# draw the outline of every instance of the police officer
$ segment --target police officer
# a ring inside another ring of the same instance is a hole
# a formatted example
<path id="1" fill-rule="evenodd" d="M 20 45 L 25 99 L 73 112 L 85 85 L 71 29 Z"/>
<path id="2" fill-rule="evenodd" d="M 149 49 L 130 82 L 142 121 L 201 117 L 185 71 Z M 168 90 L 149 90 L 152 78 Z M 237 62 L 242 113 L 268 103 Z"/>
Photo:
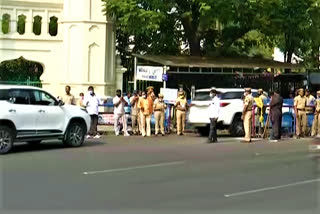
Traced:
<path id="1" fill-rule="evenodd" d="M 139 117 L 140 116 L 139 113 L 138 105 L 139 99 L 138 93 L 135 91 L 133 91 L 133 95 L 130 99 L 131 109 L 131 117 L 132 127 L 132 131 L 134 135 L 138 135 L 139 133 L 139 125 L 138 125 L 140 120 Z"/>
<path id="2" fill-rule="evenodd" d="M 305 111 L 306 109 L 306 116 L 307 114 L 306 118 L 307 122 L 306 123 L 308 131 L 307 133 L 310 134 L 312 129 L 312 127 L 309 127 L 308 119 L 310 115 L 311 118 L 314 114 L 314 110 L 315 100 L 316 100 L 314 96 L 311 93 L 309 89 L 306 89 L 305 92 L 306 102 L 306 106 Z"/>
<path id="3" fill-rule="evenodd" d="M 164 96 L 163 94 L 159 94 L 157 99 L 155 100 L 154 104 L 154 108 L 155 126 L 155 135 L 158 136 L 159 132 L 159 128 L 163 137 L 165 135 L 164 124 L 165 116 L 165 112 L 167 107 L 163 100 Z"/>
<path id="4" fill-rule="evenodd" d="M 320 91 L 317 91 L 317 99 L 315 101 L 315 108 L 314 119 L 312 129 L 312 135 L 313 137 L 318 136 L 320 135 Z"/>
<path id="5" fill-rule="evenodd" d="M 220 111 L 220 100 L 217 96 L 217 92 L 215 88 L 212 88 L 210 92 L 210 97 L 212 100 L 210 101 L 209 110 L 210 127 L 209 138 L 209 143 L 216 143 L 217 141 L 217 122 L 219 117 Z"/>
<path id="6" fill-rule="evenodd" d="M 298 97 L 297 95 L 294 99 L 294 105 L 296 117 L 296 137 L 298 140 L 301 136 L 305 136 L 306 132 L 306 127 L 307 129 L 306 122 L 307 122 L 306 113 L 305 109 L 307 101 L 306 97 L 304 95 L 304 89 L 300 88 L 298 91 Z"/>
<path id="7" fill-rule="evenodd" d="M 244 105 L 242 114 L 241 119 L 243 120 L 245 133 L 245 137 L 243 143 L 249 143 L 251 142 L 251 138 L 252 120 L 252 110 L 254 99 L 251 92 L 251 88 L 246 88 L 245 91 Z"/>
<path id="8" fill-rule="evenodd" d="M 186 112 L 188 108 L 187 100 L 185 96 L 185 92 L 183 91 L 179 91 L 177 100 L 176 101 L 175 106 L 177 110 L 176 112 L 177 122 L 177 135 L 182 135 L 184 134 L 185 126 L 186 116 Z"/>

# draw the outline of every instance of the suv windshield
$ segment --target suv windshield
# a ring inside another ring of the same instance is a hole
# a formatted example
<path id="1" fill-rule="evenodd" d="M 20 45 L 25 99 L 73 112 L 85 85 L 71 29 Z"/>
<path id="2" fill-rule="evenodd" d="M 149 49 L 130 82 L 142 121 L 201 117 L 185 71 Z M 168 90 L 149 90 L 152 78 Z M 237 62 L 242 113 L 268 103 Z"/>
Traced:
<path id="1" fill-rule="evenodd" d="M 195 92 L 195 96 L 193 100 L 196 101 L 206 101 L 210 100 L 210 92 L 208 91 L 202 91 L 200 92 Z"/>
<path id="2" fill-rule="evenodd" d="M 8 100 L 8 90 L 0 90 L 0 100 Z"/>
<path id="3" fill-rule="evenodd" d="M 219 95 L 220 99 L 224 100 L 237 99 L 242 99 L 243 97 L 244 92 L 240 91 L 236 91 L 232 92 L 226 92 Z M 208 91 L 203 91 L 199 92 L 196 92 L 193 100 L 196 101 L 206 101 L 210 100 L 210 92 Z M 254 97 L 258 96 L 257 95 L 257 92 L 253 92 L 252 95 Z"/>

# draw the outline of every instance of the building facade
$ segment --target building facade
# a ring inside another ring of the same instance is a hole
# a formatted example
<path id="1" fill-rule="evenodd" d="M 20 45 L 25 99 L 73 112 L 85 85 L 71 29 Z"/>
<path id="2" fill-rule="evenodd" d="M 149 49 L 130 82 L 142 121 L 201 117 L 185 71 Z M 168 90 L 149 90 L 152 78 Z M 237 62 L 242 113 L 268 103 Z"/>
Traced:
<path id="1" fill-rule="evenodd" d="M 81 92 L 86 92 L 89 85 L 93 85 L 97 93 L 101 95 L 113 95 L 116 88 L 122 88 L 122 77 L 125 69 L 121 68 L 119 62 L 116 58 L 115 41 L 115 34 L 112 23 L 106 17 L 103 12 L 103 4 L 101 0 L 1 0 L 0 11 L 0 62 L 8 60 L 12 60 L 22 57 L 28 60 L 39 62 L 43 67 L 43 73 L 41 77 L 43 88 L 49 91 L 56 96 L 64 94 L 64 85 L 70 85 L 72 88 L 72 93 L 77 95 Z M 4 19 L 6 19 L 8 24 L 8 31 L 1 26 L 5 24 Z"/>

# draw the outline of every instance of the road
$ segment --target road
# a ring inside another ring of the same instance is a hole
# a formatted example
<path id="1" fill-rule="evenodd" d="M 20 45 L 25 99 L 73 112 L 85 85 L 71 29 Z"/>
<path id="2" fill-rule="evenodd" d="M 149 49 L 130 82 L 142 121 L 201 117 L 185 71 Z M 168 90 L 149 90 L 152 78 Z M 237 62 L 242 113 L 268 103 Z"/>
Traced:
<path id="1" fill-rule="evenodd" d="M 206 139 L 195 136 L 186 136 L 180 137 L 171 134 L 171 136 L 146 138 L 138 137 L 123 137 L 107 136 L 101 139 L 88 141 L 82 148 L 63 148 L 60 143 L 50 141 L 33 148 L 27 145 L 22 144 L 15 147 L 12 153 L 0 157 L 1 175 L 1 196 L 0 205 L 2 209 L 0 213 L 108 213 L 168 213 L 273 213 L 319 213 L 319 189 L 320 179 L 317 155 L 309 153 L 308 146 L 310 139 L 298 140 L 287 140 L 277 143 L 270 143 L 262 141 L 256 141 L 252 144 L 241 144 L 238 139 L 225 137 L 220 139 L 219 144 L 207 144 Z"/>

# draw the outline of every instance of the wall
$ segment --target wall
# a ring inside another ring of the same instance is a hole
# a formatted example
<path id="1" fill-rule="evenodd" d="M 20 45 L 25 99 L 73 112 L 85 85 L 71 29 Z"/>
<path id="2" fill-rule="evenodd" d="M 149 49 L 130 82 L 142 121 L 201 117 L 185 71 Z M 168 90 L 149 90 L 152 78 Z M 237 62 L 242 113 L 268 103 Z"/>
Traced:
<path id="1" fill-rule="evenodd" d="M 102 11 L 103 4 L 101 0 L 2 0 L 0 7 L 0 19 L 2 19 L 2 15 L 6 13 L 11 15 L 10 33 L 6 34 L 2 33 L 0 23 L 0 62 L 6 60 L 15 59 L 22 56 L 26 59 L 39 62 L 44 66 L 44 72 L 40 79 L 43 81 L 43 87 L 55 95 L 62 95 L 64 92 L 64 86 L 69 84 L 72 88 L 72 93 L 77 96 L 81 92 L 86 92 L 89 85 L 93 85 L 97 93 L 101 95 L 113 95 L 116 88 L 122 86 L 122 76 L 116 72 L 115 59 L 115 34 L 112 23 L 107 21 Z M 26 33 L 22 35 L 16 32 L 18 16 L 23 13 L 26 17 Z M 58 17 L 58 33 L 55 37 L 48 34 L 49 29 L 48 24 L 52 16 Z M 32 32 L 33 18 L 37 15 L 42 16 L 42 26 L 40 35 L 36 35 Z"/>

